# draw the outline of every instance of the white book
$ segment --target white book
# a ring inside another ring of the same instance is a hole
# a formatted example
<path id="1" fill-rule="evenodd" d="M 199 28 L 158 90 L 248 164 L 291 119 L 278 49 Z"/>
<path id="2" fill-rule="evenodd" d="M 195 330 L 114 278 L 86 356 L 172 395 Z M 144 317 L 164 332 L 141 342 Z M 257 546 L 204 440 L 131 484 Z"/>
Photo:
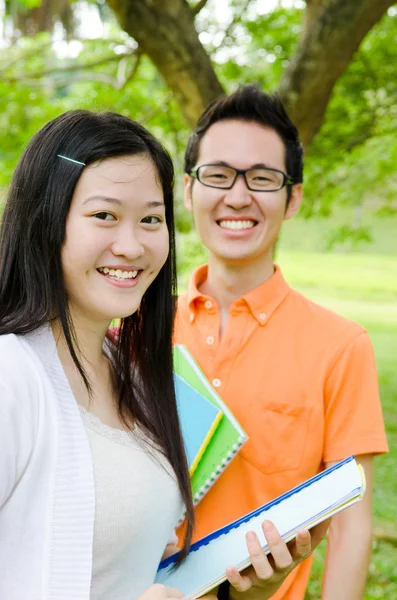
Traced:
<path id="1" fill-rule="evenodd" d="M 251 564 L 244 535 L 249 531 L 254 531 L 258 536 L 264 550 L 268 549 L 261 525 L 264 520 L 272 521 L 285 541 L 292 540 L 300 529 L 310 528 L 362 499 L 365 489 L 365 476 L 362 467 L 356 463 L 355 459 L 351 456 L 317 475 L 272 501 L 193 544 L 186 559 L 178 569 L 172 569 L 177 555 L 167 558 L 160 564 L 155 582 L 179 589 L 184 593 L 184 600 L 188 600 L 199 597 L 226 580 L 226 568 L 233 565 L 240 571 Z"/>

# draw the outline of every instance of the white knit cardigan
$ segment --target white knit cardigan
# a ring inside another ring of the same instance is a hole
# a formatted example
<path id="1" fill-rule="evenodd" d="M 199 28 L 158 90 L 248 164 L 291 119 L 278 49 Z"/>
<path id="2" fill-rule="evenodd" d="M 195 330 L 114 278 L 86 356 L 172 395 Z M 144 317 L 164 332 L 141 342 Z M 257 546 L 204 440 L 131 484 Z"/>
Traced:
<path id="1" fill-rule="evenodd" d="M 90 591 L 95 500 L 93 469 L 89 444 L 78 408 L 58 358 L 55 342 L 50 327 L 46 326 L 27 336 L 0 335 L 0 600 L 89 600 Z"/>

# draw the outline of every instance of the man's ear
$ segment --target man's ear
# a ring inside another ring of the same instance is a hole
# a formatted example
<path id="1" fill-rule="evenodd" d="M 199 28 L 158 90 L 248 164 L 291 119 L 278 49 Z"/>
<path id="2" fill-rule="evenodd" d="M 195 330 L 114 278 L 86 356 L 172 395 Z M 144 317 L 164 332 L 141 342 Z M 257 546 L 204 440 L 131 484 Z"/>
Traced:
<path id="1" fill-rule="evenodd" d="M 192 194 L 193 179 L 190 175 L 186 174 L 184 176 L 184 203 L 186 208 L 191 212 L 193 211 Z"/>
<path id="2" fill-rule="evenodd" d="M 303 188 L 302 184 L 294 184 L 292 187 L 290 200 L 287 208 L 285 214 L 284 219 L 289 219 L 293 217 L 298 211 L 300 207 L 303 197 Z"/>

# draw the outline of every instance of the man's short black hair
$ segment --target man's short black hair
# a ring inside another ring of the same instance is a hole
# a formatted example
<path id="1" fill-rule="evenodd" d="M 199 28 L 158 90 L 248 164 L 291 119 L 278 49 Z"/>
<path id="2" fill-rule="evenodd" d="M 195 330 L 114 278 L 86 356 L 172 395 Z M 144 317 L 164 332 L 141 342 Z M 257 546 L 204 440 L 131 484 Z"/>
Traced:
<path id="1" fill-rule="evenodd" d="M 297 128 L 290 120 L 277 94 L 271 95 L 265 93 L 256 85 L 251 84 L 242 86 L 235 92 L 228 96 L 223 96 L 211 102 L 199 119 L 196 128 L 189 139 L 185 153 L 185 160 L 184 164 L 185 172 L 189 174 L 197 164 L 201 140 L 210 127 L 217 122 L 223 120 L 240 120 L 261 125 L 275 131 L 280 137 L 284 143 L 286 152 L 285 157 L 287 174 L 293 179 L 294 183 L 301 183 L 303 179 L 303 151 Z M 291 193 L 290 184 L 288 188 L 288 201 Z"/>

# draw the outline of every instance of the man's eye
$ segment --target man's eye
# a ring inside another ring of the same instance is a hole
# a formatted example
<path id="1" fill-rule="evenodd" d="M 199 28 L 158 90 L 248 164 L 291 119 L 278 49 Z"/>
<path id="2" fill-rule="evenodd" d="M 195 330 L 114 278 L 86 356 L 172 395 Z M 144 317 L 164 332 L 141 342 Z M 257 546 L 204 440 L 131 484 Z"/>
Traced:
<path id="1" fill-rule="evenodd" d="M 219 179 L 225 179 L 228 177 L 225 174 L 221 173 L 214 173 L 210 175 L 207 176 L 209 177 Z"/>
<path id="2" fill-rule="evenodd" d="M 164 221 L 160 217 L 151 215 L 144 218 L 142 220 L 143 223 L 154 225 L 162 223 Z"/>
<path id="3" fill-rule="evenodd" d="M 253 179 L 257 181 L 268 181 L 272 180 L 270 178 L 263 175 L 258 175 L 253 178 Z"/>
<path id="4" fill-rule="evenodd" d="M 97 213 L 94 215 L 93 216 L 98 219 L 103 220 L 114 220 L 115 218 L 112 214 L 108 212 L 103 211 L 98 213 Z"/>

